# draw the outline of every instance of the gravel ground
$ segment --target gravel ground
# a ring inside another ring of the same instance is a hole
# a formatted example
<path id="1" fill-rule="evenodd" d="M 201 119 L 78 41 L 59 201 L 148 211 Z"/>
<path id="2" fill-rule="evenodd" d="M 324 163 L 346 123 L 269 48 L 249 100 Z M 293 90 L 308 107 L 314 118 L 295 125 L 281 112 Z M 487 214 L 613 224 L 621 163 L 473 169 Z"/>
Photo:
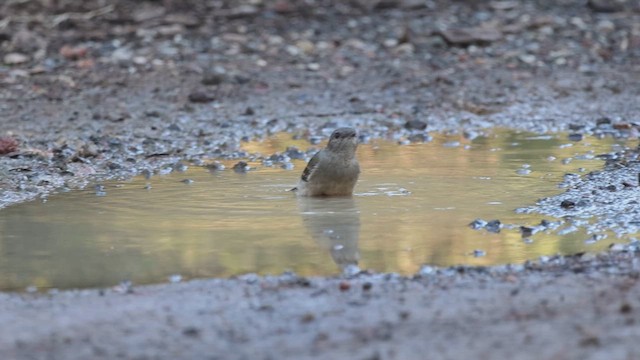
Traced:
<path id="1" fill-rule="evenodd" d="M 256 0 L 250 1 L 6 0 L 0 6 L 0 207 L 34 199 L 60 187 L 79 188 L 91 181 L 169 170 L 178 161 L 247 157 L 240 147 L 243 141 L 263 138 L 275 132 L 288 131 L 313 142 L 337 126 L 356 126 L 364 139 L 376 137 L 402 142 L 422 142 L 430 132 L 443 131 L 474 136 L 499 125 L 538 132 L 566 131 L 637 138 L 640 104 L 640 1 L 404 1 Z M 638 359 L 638 324 L 637 248 L 633 244 L 602 256 L 544 259 L 544 264 L 486 269 L 446 269 L 409 279 L 388 275 L 361 275 L 352 279 L 247 278 L 232 280 L 209 280 L 137 288 L 130 294 L 95 290 L 62 292 L 52 295 L 0 294 L 0 354 L 2 359 L 171 358 L 358 358 L 362 359 L 455 358 Z M 557 215 L 597 215 L 606 228 L 615 228 L 618 211 L 586 212 L 612 200 L 632 207 L 634 165 L 632 156 L 614 166 L 606 167 L 602 172 L 569 180 L 567 194 L 541 201 L 536 211 Z M 576 202 L 576 207 L 558 206 L 565 200 Z"/>

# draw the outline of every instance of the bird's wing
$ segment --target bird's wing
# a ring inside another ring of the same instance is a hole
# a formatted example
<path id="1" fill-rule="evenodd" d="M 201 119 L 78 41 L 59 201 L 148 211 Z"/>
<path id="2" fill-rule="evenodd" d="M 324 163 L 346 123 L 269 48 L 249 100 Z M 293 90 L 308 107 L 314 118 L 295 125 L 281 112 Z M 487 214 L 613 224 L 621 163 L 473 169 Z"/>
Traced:
<path id="1" fill-rule="evenodd" d="M 303 182 L 308 182 L 318 164 L 320 159 L 321 154 L 320 156 L 321 150 L 314 155 L 308 163 L 302 174 L 301 178 Z"/>

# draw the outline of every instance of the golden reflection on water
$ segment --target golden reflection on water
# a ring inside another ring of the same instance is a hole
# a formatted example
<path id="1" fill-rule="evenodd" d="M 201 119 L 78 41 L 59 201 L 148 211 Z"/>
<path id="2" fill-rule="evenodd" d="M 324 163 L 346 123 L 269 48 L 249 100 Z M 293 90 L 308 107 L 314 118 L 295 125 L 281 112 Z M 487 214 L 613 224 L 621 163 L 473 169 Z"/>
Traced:
<path id="1" fill-rule="evenodd" d="M 53 195 L 46 201 L 21 204 L 0 211 L 0 289 L 19 289 L 29 285 L 64 288 L 114 285 L 125 278 L 140 283 L 165 281 L 170 274 L 181 274 L 187 278 L 228 276 L 250 272 L 276 274 L 288 269 L 303 275 L 330 275 L 349 265 L 357 264 L 362 268 L 412 274 L 423 264 L 447 265 L 462 264 L 484 265 L 517 262 L 543 255 L 601 249 L 610 243 L 605 241 L 594 245 L 585 245 L 586 233 L 576 233 L 566 236 L 535 234 L 532 243 L 525 243 L 516 229 L 505 229 L 499 234 L 472 230 L 466 225 L 476 218 L 499 219 L 504 223 L 535 225 L 541 220 L 541 216 L 516 214 L 513 210 L 560 191 L 556 186 L 564 174 L 582 167 L 592 169 L 603 165 L 599 160 L 575 160 L 566 165 L 560 160 L 591 151 L 595 154 L 611 151 L 613 139 L 597 140 L 589 138 L 571 145 L 564 135 L 538 137 L 525 133 L 498 131 L 493 135 L 469 141 L 457 136 L 436 135 L 432 143 L 401 146 L 382 140 L 359 146 L 358 155 L 363 172 L 352 199 L 298 199 L 286 190 L 295 184 L 305 164 L 297 160 L 293 171 L 258 166 L 256 170 L 241 175 L 228 170 L 212 174 L 203 168 L 191 166 L 186 172 L 146 179 L 139 177 L 127 182 L 105 184 L 106 196 L 97 196 L 92 189 Z M 305 150 L 309 143 L 281 134 L 265 141 L 244 144 L 245 151 L 269 155 L 293 145 Z M 530 175 L 516 174 L 525 164 L 530 165 Z M 486 256 L 476 258 L 471 255 L 476 248 L 485 251 Z M 460 146 L 448 147 L 451 141 L 460 141 Z M 194 180 L 191 185 L 180 181 L 187 178 Z"/>

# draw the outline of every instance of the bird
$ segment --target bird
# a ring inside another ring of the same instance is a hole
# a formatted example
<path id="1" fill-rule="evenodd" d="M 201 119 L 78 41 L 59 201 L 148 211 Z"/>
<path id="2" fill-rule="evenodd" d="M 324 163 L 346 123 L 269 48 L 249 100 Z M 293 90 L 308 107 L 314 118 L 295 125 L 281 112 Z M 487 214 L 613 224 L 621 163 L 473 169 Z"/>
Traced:
<path id="1" fill-rule="evenodd" d="M 333 131 L 326 147 L 315 154 L 308 163 L 302 174 L 297 186 L 291 190 L 296 192 L 297 196 L 309 196 L 313 197 L 330 196 L 351 196 L 352 194 L 360 173 L 360 167 L 355 155 L 358 144 L 355 128 L 343 127 Z"/>

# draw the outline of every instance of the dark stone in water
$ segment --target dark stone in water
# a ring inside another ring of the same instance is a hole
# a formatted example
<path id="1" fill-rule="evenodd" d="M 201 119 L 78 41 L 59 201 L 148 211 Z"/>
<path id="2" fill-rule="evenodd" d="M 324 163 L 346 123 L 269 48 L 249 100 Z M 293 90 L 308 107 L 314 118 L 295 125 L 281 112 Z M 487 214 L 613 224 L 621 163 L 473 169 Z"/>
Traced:
<path id="1" fill-rule="evenodd" d="M 473 251 L 473 256 L 476 257 L 482 257 L 486 255 L 486 252 L 483 250 L 477 249 Z"/>
<path id="2" fill-rule="evenodd" d="M 467 225 L 474 230 L 478 230 L 483 228 L 486 226 L 487 222 L 481 219 L 476 219 Z"/>
<path id="3" fill-rule="evenodd" d="M 583 140 L 583 134 L 577 133 L 573 133 L 568 135 L 568 139 L 572 141 L 579 141 Z"/>
<path id="4" fill-rule="evenodd" d="M 422 134 L 415 134 L 408 137 L 408 140 L 413 143 L 420 142 L 425 143 L 423 142 L 428 142 L 432 141 L 433 138 L 429 135 L 420 133 Z"/>
<path id="5" fill-rule="evenodd" d="M 529 237 L 533 234 L 534 230 L 533 228 L 524 226 L 520 226 L 520 231 L 523 238 L 528 237 Z"/>
<path id="6" fill-rule="evenodd" d="M 238 173 L 244 173 L 248 171 L 249 169 L 248 163 L 244 161 L 240 161 L 233 166 L 233 170 Z"/>
<path id="7" fill-rule="evenodd" d="M 499 233 L 502 227 L 500 220 L 491 220 L 485 225 L 485 229 L 490 232 L 497 233 Z"/>

